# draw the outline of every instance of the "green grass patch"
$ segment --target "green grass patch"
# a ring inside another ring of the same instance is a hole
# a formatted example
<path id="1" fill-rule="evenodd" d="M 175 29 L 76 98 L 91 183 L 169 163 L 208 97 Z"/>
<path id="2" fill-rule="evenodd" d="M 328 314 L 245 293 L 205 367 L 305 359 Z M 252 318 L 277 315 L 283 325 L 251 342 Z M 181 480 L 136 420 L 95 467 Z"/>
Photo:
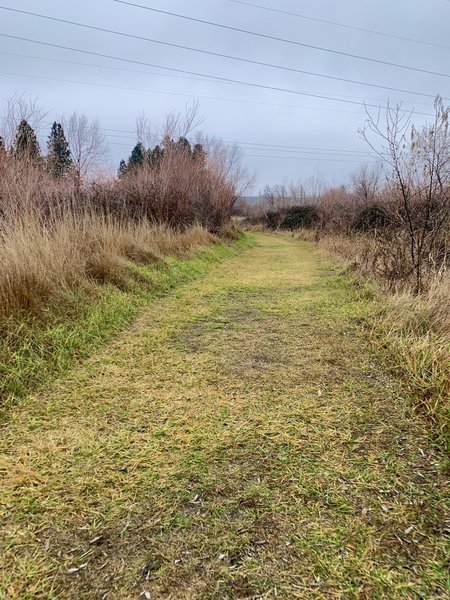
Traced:
<path id="1" fill-rule="evenodd" d="M 448 590 L 447 546 L 444 537 L 449 493 L 439 450 L 431 443 L 427 423 L 414 412 L 406 387 L 382 365 L 361 324 L 369 317 L 377 301 L 308 245 L 280 237 L 257 235 L 255 247 L 222 263 L 199 279 L 198 262 L 192 262 L 191 281 L 160 300 L 148 302 L 132 326 L 57 382 L 14 408 L 1 440 L 4 462 L 1 490 L 0 559 L 5 567 L 0 575 L 0 596 L 13 599 L 51 598 L 69 600 L 149 598 L 186 600 L 299 599 L 394 599 L 446 597 Z"/>
<path id="2" fill-rule="evenodd" d="M 252 238 L 247 234 L 231 245 L 220 242 L 180 258 L 168 257 L 161 263 L 149 266 L 127 263 L 128 279 L 120 288 L 110 284 L 102 285 L 90 281 L 81 289 L 62 291 L 60 296 L 39 318 L 10 320 L 0 333 L 0 401 L 3 417 L 11 406 L 28 393 L 50 383 L 52 379 L 65 373 L 74 362 L 89 356 L 129 324 L 149 301 L 168 293 L 175 288 L 196 278 L 204 276 L 213 265 L 234 255 L 241 250 L 251 246 Z"/>

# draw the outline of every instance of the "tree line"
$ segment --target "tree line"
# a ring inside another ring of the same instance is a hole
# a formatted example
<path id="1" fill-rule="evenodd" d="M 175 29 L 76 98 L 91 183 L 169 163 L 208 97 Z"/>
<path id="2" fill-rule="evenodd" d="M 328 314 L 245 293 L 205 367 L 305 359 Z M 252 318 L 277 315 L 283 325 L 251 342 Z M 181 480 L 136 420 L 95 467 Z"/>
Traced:
<path id="1" fill-rule="evenodd" d="M 189 157 L 197 164 L 204 165 L 206 157 L 206 151 L 201 143 L 191 144 L 185 136 L 180 136 L 176 143 L 170 136 L 166 135 L 161 145 L 158 144 L 152 148 L 146 149 L 142 142 L 138 142 L 133 148 L 127 162 L 123 158 L 120 162 L 118 173 L 119 179 L 124 177 L 133 173 L 138 169 L 146 166 L 150 168 L 157 169 L 160 167 L 166 155 L 176 153 L 182 154 Z"/>
<path id="2" fill-rule="evenodd" d="M 52 125 L 51 129 L 47 142 L 47 151 L 46 155 L 42 155 L 40 145 L 35 132 L 33 128 L 26 119 L 22 119 L 17 127 L 14 141 L 11 147 L 7 148 L 4 140 L 0 135 L 0 153 L 10 154 L 14 159 L 28 162 L 37 166 L 41 166 L 49 173 L 55 177 L 62 178 L 70 176 L 75 170 L 75 166 L 62 124 L 55 121 Z"/>

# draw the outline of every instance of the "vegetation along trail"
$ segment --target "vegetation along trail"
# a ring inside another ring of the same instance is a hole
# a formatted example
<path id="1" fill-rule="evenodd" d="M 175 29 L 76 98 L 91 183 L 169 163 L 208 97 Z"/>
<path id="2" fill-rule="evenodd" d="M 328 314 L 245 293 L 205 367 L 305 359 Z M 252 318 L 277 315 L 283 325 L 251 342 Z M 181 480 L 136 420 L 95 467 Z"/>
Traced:
<path id="1" fill-rule="evenodd" d="M 3 598 L 150 599 L 351 598 L 435 598 L 448 596 L 445 535 L 445 473 L 424 421 L 416 413 L 401 384 L 387 373 L 370 348 L 362 324 L 376 302 L 368 291 L 351 283 L 308 244 L 286 237 L 255 234 L 255 246 L 212 268 L 206 277 L 177 288 L 168 297 L 151 302 L 138 320 L 103 351 L 82 364 L 43 393 L 29 397 L 13 409 L 3 433 L 4 479 L 2 487 L 3 522 Z"/>

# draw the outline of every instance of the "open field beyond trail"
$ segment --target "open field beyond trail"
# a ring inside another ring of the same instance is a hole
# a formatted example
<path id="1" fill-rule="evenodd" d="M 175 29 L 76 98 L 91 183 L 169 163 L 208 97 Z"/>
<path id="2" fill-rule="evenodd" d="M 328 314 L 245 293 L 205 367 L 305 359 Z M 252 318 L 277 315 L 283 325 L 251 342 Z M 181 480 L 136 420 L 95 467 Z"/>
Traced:
<path id="1" fill-rule="evenodd" d="M 258 234 L 254 247 L 211 268 L 209 274 L 149 303 L 137 321 L 93 358 L 87 360 L 44 392 L 28 397 L 12 408 L 2 436 L 4 475 L 2 487 L 2 591 L 4 599 L 203 599 L 430 598 L 449 597 L 445 510 L 448 505 L 442 455 L 433 449 L 426 423 L 417 415 L 401 384 L 385 371 L 371 350 L 362 324 L 376 303 L 367 290 L 351 284 L 309 245 L 292 239 Z"/>

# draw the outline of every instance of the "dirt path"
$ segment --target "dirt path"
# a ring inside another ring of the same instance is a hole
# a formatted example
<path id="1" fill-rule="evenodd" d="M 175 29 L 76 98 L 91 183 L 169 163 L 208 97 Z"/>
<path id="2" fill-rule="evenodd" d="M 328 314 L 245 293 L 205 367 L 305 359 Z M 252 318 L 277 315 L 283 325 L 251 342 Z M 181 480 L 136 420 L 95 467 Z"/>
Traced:
<path id="1" fill-rule="evenodd" d="M 399 384 L 386 374 L 370 352 L 360 321 L 373 308 L 370 297 L 349 286 L 308 247 L 294 240 L 258 235 L 256 247 L 214 268 L 208 277 L 180 288 L 167 298 L 151 304 L 140 320 L 109 347 L 53 386 L 46 394 L 27 399 L 17 407 L 3 436 L 6 475 L 1 495 L 5 518 L 2 584 L 5 598 L 137 599 L 364 598 L 447 598 L 444 530 L 445 482 L 424 425 L 412 412 Z"/>

